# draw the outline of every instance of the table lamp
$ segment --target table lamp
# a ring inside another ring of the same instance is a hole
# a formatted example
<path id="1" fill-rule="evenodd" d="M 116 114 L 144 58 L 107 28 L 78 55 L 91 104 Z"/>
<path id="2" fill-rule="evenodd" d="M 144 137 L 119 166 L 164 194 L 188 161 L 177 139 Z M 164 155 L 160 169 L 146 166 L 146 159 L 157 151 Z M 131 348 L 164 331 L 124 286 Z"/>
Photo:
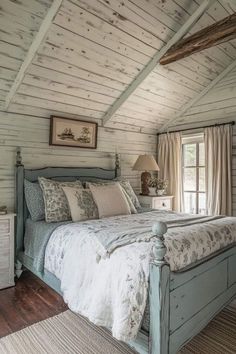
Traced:
<path id="1" fill-rule="evenodd" d="M 160 170 L 158 165 L 156 161 L 152 155 L 145 154 L 143 155 L 139 155 L 133 167 L 133 170 L 142 171 L 146 171 L 141 173 L 141 194 L 144 195 L 148 195 L 149 193 L 148 182 L 151 177 L 151 173 L 147 171 L 158 171 Z"/>

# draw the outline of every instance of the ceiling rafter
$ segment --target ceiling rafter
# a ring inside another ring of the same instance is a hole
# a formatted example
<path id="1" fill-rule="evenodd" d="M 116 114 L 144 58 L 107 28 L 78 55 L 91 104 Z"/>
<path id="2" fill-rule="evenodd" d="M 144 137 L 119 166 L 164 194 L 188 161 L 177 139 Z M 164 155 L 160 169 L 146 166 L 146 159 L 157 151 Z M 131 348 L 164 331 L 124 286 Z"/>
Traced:
<path id="1" fill-rule="evenodd" d="M 187 103 L 175 117 L 171 118 L 168 122 L 163 125 L 159 131 L 160 132 L 164 132 L 164 131 L 168 130 L 169 126 L 172 124 L 176 122 L 185 115 L 186 115 L 187 111 L 195 104 L 205 95 L 222 79 L 230 72 L 236 67 L 236 60 L 235 60 L 229 65 L 207 86 L 195 97 Z"/>
<path id="2" fill-rule="evenodd" d="M 54 0 L 45 17 L 41 24 L 40 28 L 32 42 L 30 47 L 24 60 L 6 98 L 5 105 L 5 110 L 7 110 L 19 87 L 24 78 L 25 74 L 35 55 L 46 35 L 61 5 L 63 0 Z"/>
<path id="3" fill-rule="evenodd" d="M 103 126 L 107 123 L 115 113 L 127 100 L 130 96 L 135 90 L 153 70 L 159 63 L 159 61 L 163 56 L 172 46 L 186 35 L 189 31 L 196 23 L 204 13 L 216 0 L 205 0 L 190 17 L 184 24 L 180 29 L 161 50 L 156 52 L 156 53 L 144 68 L 137 76 L 132 82 L 123 92 L 120 96 L 108 110 L 103 118 Z"/>
<path id="4" fill-rule="evenodd" d="M 236 13 L 235 13 L 209 26 L 204 28 L 190 36 L 179 41 L 175 45 L 169 49 L 166 53 L 160 60 L 160 65 L 165 65 L 179 60 L 187 57 L 195 53 L 211 47 L 228 41 L 236 38 Z"/>

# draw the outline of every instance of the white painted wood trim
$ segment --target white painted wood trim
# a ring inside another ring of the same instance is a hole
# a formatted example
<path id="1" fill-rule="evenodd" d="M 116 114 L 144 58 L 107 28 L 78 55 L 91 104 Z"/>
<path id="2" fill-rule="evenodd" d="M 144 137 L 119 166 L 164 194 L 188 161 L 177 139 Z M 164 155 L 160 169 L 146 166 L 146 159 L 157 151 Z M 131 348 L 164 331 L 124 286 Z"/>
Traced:
<path id="1" fill-rule="evenodd" d="M 14 238 L 14 222 L 15 214 L 11 213 L 3 215 L 0 215 L 0 222 L 2 223 L 6 222 L 8 226 L 8 231 L 0 229 L 0 243 L 2 242 L 1 241 L 7 238 L 8 240 L 8 246 L 4 245 L 4 254 L 1 255 L 0 278 L 0 289 L 3 289 L 15 285 L 14 280 L 14 243 L 15 245 Z M 3 246 L 2 243 L 1 246 Z"/>
<path id="2" fill-rule="evenodd" d="M 54 0 L 52 4 L 52 5 L 48 11 L 46 16 L 42 22 L 38 32 L 35 37 L 32 43 L 22 64 L 18 73 L 6 98 L 5 105 L 5 109 L 7 110 L 19 86 L 24 78 L 25 74 L 35 55 L 38 49 L 49 29 L 51 25 L 53 20 L 57 13 L 61 5 L 63 0 Z"/>
<path id="3" fill-rule="evenodd" d="M 230 72 L 236 67 L 236 60 L 235 60 L 224 70 L 207 86 L 195 97 L 186 104 L 176 116 L 171 119 L 161 127 L 160 132 L 162 132 L 166 130 L 170 125 L 174 123 L 180 118 L 195 104 L 213 88 L 218 82 L 222 79 Z"/>
<path id="4" fill-rule="evenodd" d="M 156 52 L 156 53 L 144 68 L 139 74 L 126 89 L 109 109 L 106 113 L 103 118 L 103 125 L 105 125 L 111 118 L 114 114 L 124 103 L 135 90 L 144 80 L 150 73 L 159 63 L 159 61 L 164 54 L 177 42 L 184 37 L 195 24 L 203 14 L 216 0 L 205 0 L 183 25 L 180 29 L 171 39 L 161 50 Z"/>

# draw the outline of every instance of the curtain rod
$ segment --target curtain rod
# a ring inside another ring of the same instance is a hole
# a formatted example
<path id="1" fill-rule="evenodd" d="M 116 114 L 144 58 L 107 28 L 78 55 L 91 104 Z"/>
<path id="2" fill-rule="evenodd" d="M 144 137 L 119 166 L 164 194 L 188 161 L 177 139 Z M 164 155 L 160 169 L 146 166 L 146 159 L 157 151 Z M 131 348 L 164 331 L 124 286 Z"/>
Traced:
<path id="1" fill-rule="evenodd" d="M 158 136 L 163 134 L 172 133 L 187 131 L 201 129 L 205 128 L 214 127 L 221 126 L 229 124 L 231 125 L 235 125 L 235 121 L 231 121 L 231 122 L 224 123 L 220 123 L 206 126 L 202 127 L 187 128 L 185 129 L 172 131 L 160 133 L 157 133 Z"/>

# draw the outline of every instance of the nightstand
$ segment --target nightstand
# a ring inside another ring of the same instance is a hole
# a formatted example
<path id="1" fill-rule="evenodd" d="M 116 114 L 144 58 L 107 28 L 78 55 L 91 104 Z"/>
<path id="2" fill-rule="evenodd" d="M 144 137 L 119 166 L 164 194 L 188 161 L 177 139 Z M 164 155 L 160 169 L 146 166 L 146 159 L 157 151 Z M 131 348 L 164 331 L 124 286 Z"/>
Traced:
<path id="1" fill-rule="evenodd" d="M 15 285 L 14 280 L 14 222 L 15 214 L 10 213 L 5 215 L 0 215 L 0 289 L 6 288 Z"/>
<path id="2" fill-rule="evenodd" d="M 151 196 L 137 195 L 138 199 L 141 205 L 141 207 L 145 207 L 155 209 L 169 210 L 173 210 L 173 196 L 169 196 L 165 195 L 161 196 Z"/>

